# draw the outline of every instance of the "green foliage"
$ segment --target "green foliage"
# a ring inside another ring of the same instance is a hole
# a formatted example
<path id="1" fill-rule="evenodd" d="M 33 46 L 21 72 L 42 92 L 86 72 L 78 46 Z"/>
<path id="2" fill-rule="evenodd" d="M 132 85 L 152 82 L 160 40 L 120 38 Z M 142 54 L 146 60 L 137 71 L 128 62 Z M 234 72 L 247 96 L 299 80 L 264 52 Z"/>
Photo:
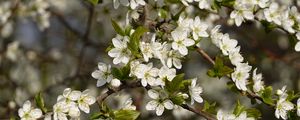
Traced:
<path id="1" fill-rule="evenodd" d="M 265 32 L 268 33 L 275 29 L 277 26 L 275 24 L 268 22 L 264 20 L 262 20 L 261 23 L 264 27 L 265 28 Z"/>
<path id="2" fill-rule="evenodd" d="M 144 27 L 141 26 L 137 28 L 134 33 L 130 36 L 130 40 L 128 46 L 129 49 L 131 50 L 132 54 L 136 56 L 137 57 L 141 57 L 141 55 L 139 53 L 139 49 L 140 39 L 143 34 L 148 31 L 148 29 Z"/>
<path id="3" fill-rule="evenodd" d="M 116 110 L 118 111 L 114 111 L 114 120 L 136 120 L 140 114 L 138 111 L 134 110 Z"/>
<path id="4" fill-rule="evenodd" d="M 234 6 L 235 0 L 221 0 L 223 1 L 214 0 L 212 7 L 214 10 L 218 10 L 222 7 L 221 6 L 231 7 L 230 8 Z"/>
<path id="5" fill-rule="evenodd" d="M 250 108 L 246 110 L 247 114 L 247 117 L 252 117 L 256 119 L 257 119 L 261 118 L 261 114 L 262 115 L 260 111 L 254 108 Z"/>
<path id="6" fill-rule="evenodd" d="M 274 105 L 274 100 L 272 98 L 272 93 L 273 89 L 270 85 L 269 87 L 266 87 L 261 93 L 261 95 L 260 95 L 263 100 L 263 102 L 264 102 L 270 105 Z"/>
<path id="7" fill-rule="evenodd" d="M 287 116 L 288 114 L 288 120 L 299 120 L 299 116 L 298 118 L 297 113 L 296 111 L 288 111 Z"/>
<path id="8" fill-rule="evenodd" d="M 176 77 L 174 77 L 172 81 L 170 81 L 166 80 L 165 82 L 166 84 L 165 88 L 168 92 L 173 93 L 178 90 L 179 90 L 181 85 L 182 85 L 182 81 L 184 80 L 184 74 L 183 73 L 181 74 L 176 75 Z"/>
<path id="9" fill-rule="evenodd" d="M 203 111 L 208 112 L 212 114 L 216 114 L 217 112 L 217 108 L 216 110 L 217 105 L 216 107 L 216 102 L 210 103 L 208 101 L 204 101 L 204 106 Z"/>
<path id="10" fill-rule="evenodd" d="M 113 76 L 118 79 L 122 81 L 123 80 L 127 80 L 132 78 L 130 76 L 129 78 L 130 71 L 130 67 L 128 63 L 127 65 L 119 69 L 114 67 L 112 67 L 111 71 Z"/>
<path id="11" fill-rule="evenodd" d="M 107 119 L 111 117 L 112 116 L 113 116 L 111 109 L 103 102 L 102 103 L 99 107 L 100 108 L 100 112 L 95 113 L 91 114 L 92 115 L 88 118 L 92 120 L 101 119 Z"/>
<path id="12" fill-rule="evenodd" d="M 207 75 L 211 77 L 217 77 L 219 78 L 229 74 L 233 72 L 233 71 L 234 70 L 229 67 L 225 65 L 224 65 L 223 61 L 220 57 L 216 57 L 215 64 L 213 68 L 209 70 L 208 69 Z"/>
<path id="13" fill-rule="evenodd" d="M 43 112 L 44 113 L 48 112 L 47 111 L 47 108 L 45 107 L 44 100 L 42 96 L 42 93 L 41 92 L 39 93 L 35 96 L 35 102 L 38 108 L 40 108 Z"/>
<path id="14" fill-rule="evenodd" d="M 166 19 L 168 16 L 168 12 L 164 9 L 159 9 L 159 11 L 160 17 Z"/>
<path id="15" fill-rule="evenodd" d="M 239 93 L 239 90 L 236 86 L 234 82 L 231 81 L 227 83 L 227 88 L 232 91 L 236 93 Z"/>
<path id="16" fill-rule="evenodd" d="M 294 101 L 292 100 L 296 99 L 300 97 L 300 94 L 299 93 L 295 94 L 294 91 L 288 91 L 287 93 L 288 95 L 287 100 L 290 101 Z"/>
<path id="17" fill-rule="evenodd" d="M 237 100 L 236 106 L 235 106 L 233 114 L 236 114 L 234 115 L 239 116 L 242 112 L 246 110 L 245 106 L 241 105 L 239 100 Z"/>
<path id="18" fill-rule="evenodd" d="M 181 105 L 184 104 L 185 100 L 183 95 L 182 94 L 178 94 L 176 95 L 170 96 L 170 100 L 175 104 L 177 105 Z"/>
<path id="19" fill-rule="evenodd" d="M 103 2 L 102 0 L 87 0 L 94 5 L 96 5 Z"/>
<path id="20" fill-rule="evenodd" d="M 117 24 L 117 22 L 112 19 L 111 18 L 111 22 L 114 29 L 117 33 L 123 36 L 125 36 L 126 35 L 124 30 Z"/>

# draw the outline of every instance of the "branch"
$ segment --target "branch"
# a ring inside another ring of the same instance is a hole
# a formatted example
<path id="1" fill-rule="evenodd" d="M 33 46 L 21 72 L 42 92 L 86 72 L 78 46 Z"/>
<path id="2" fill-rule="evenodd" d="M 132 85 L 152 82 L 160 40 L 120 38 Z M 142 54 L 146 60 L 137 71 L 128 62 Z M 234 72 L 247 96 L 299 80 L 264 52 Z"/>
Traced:
<path id="1" fill-rule="evenodd" d="M 124 89 L 135 88 L 146 88 L 144 89 L 148 90 L 152 88 L 149 86 L 143 87 L 140 82 L 141 81 L 137 81 L 135 82 L 134 82 L 130 84 L 126 84 L 126 83 L 121 85 L 119 88 L 115 89 L 110 89 L 106 92 L 98 96 L 97 99 L 98 104 L 101 105 L 101 101 L 102 102 L 109 96 L 114 93 L 116 93 Z M 197 110 L 193 108 L 186 104 L 181 104 L 183 105 L 179 105 L 183 108 L 194 113 L 203 117 L 207 119 L 208 120 L 216 120 L 216 118 L 212 115 L 211 114 L 206 112 L 202 110 Z"/>

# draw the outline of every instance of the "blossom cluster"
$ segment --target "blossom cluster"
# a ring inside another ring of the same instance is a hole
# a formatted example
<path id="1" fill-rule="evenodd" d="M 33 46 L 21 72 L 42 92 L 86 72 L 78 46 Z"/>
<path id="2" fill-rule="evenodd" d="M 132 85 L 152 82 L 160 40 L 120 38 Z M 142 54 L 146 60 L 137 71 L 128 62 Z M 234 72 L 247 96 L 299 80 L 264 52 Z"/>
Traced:
<path id="1" fill-rule="evenodd" d="M 63 92 L 63 94 L 58 96 L 56 105 L 53 105 L 53 112 L 45 113 L 44 118 L 46 120 L 68 120 L 68 116 L 74 119 L 76 119 L 80 117 L 80 110 L 86 113 L 90 113 L 90 108 L 88 107 L 96 102 L 96 98 L 90 95 L 89 96 L 89 91 L 88 89 L 82 92 L 81 91 L 73 90 L 69 88 L 66 88 Z M 19 116 L 20 116 L 22 120 L 35 120 L 41 117 L 42 117 L 43 113 L 42 113 L 41 109 L 35 109 L 31 107 L 31 105 L 30 101 L 26 101 L 23 106 L 24 107 L 19 109 Z"/>

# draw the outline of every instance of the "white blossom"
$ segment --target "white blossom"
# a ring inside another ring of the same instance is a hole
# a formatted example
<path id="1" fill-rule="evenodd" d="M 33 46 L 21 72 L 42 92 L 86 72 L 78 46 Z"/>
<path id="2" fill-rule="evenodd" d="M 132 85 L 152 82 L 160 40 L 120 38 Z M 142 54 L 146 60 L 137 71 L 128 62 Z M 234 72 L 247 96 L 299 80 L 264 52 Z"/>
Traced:
<path id="1" fill-rule="evenodd" d="M 170 68 L 173 66 L 178 69 L 181 69 L 182 68 L 181 59 L 183 57 L 178 51 L 170 50 L 168 53 L 166 60 L 167 62 L 167 66 Z"/>
<path id="2" fill-rule="evenodd" d="M 239 46 L 237 47 L 236 47 L 229 52 L 229 58 L 230 60 L 233 65 L 237 65 L 242 62 L 243 62 L 244 58 L 243 57 L 240 53 L 240 46 Z"/>
<path id="3" fill-rule="evenodd" d="M 241 63 L 237 65 L 235 69 L 234 67 L 234 71 L 231 75 L 232 79 L 235 83 L 237 88 L 241 90 L 246 91 L 247 89 L 246 85 L 247 85 L 248 80 L 246 79 L 248 79 L 250 75 L 249 76 L 249 71 L 250 71 L 252 67 L 247 64 L 249 63 Z"/>
<path id="4" fill-rule="evenodd" d="M 114 8 L 117 9 L 118 8 L 120 4 L 124 6 L 128 6 L 129 5 L 129 1 L 127 0 L 113 0 Z"/>
<path id="5" fill-rule="evenodd" d="M 137 6 L 142 5 L 142 6 L 146 4 L 147 3 L 143 0 L 130 0 L 130 5 L 131 9 L 136 9 Z"/>
<path id="6" fill-rule="evenodd" d="M 69 107 L 64 104 L 63 102 L 58 102 L 60 103 L 56 103 L 53 107 L 53 114 L 54 112 L 53 117 L 53 119 L 56 120 L 68 120 L 66 112 L 67 113 L 69 111 Z"/>
<path id="7" fill-rule="evenodd" d="M 227 55 L 231 52 L 229 51 L 233 51 L 237 45 L 237 40 L 229 38 L 229 36 L 230 35 L 226 34 L 224 35 L 223 35 L 222 39 L 219 43 L 220 49 L 221 49 L 223 54 L 226 55 Z"/>
<path id="8" fill-rule="evenodd" d="M 149 101 L 146 106 L 146 110 L 156 110 L 156 114 L 159 116 L 161 116 L 164 111 L 164 107 L 165 108 L 169 110 L 173 109 L 174 105 L 172 101 L 168 99 L 161 99 L 160 97 L 160 93 L 158 91 L 151 89 L 152 90 L 148 90 L 148 94 L 150 98 L 154 99 L 153 100 Z"/>
<path id="9" fill-rule="evenodd" d="M 224 33 L 219 32 L 219 30 L 221 26 L 219 25 L 216 26 L 212 29 L 210 33 L 211 35 L 210 36 L 213 44 L 214 44 L 218 47 L 220 48 L 221 42 L 224 35 L 222 34 Z"/>
<path id="10" fill-rule="evenodd" d="M 177 22 L 178 25 L 175 31 L 181 31 L 190 32 L 190 27 L 193 21 L 192 19 L 188 18 L 184 18 L 184 16 L 182 15 L 180 16 L 179 17 L 179 18 Z"/>
<path id="11" fill-rule="evenodd" d="M 144 60 L 147 62 L 149 61 L 149 59 L 153 57 L 153 53 L 152 49 L 153 51 L 151 44 L 150 43 L 142 42 L 144 41 L 140 42 L 140 48 L 141 52 L 143 55 Z"/>
<path id="12" fill-rule="evenodd" d="M 264 15 L 267 21 L 269 22 L 273 22 L 278 25 L 281 25 L 281 13 L 282 12 L 278 11 L 279 7 L 278 3 L 273 2 L 269 7 L 269 8 L 264 9 Z"/>
<path id="13" fill-rule="evenodd" d="M 131 56 L 131 52 L 128 48 L 127 45 L 127 41 L 128 43 L 129 39 L 127 36 L 121 37 L 123 36 L 117 36 L 117 37 L 112 39 L 112 42 L 115 48 L 111 49 L 108 53 L 109 56 L 114 58 L 113 61 L 114 64 L 118 64 L 120 63 L 127 64 L 129 61 Z"/>
<path id="14" fill-rule="evenodd" d="M 35 109 L 31 106 L 31 102 L 30 101 L 26 101 L 23 105 L 23 107 L 18 110 L 18 114 L 21 119 L 22 120 L 36 120 L 42 116 L 42 112 L 41 110 L 37 108 Z"/>
<path id="15" fill-rule="evenodd" d="M 225 112 L 222 110 L 218 110 L 217 115 L 217 120 L 235 120 L 236 118 L 237 117 L 233 114 L 230 114 Z"/>
<path id="16" fill-rule="evenodd" d="M 110 83 L 111 86 L 116 88 L 120 86 L 121 85 L 121 81 L 120 80 L 115 78 L 116 79 L 112 79 Z"/>
<path id="17" fill-rule="evenodd" d="M 133 102 L 131 98 L 129 98 L 126 100 L 125 101 L 122 106 L 122 109 L 125 110 L 136 110 L 136 106 L 135 106 L 132 104 Z"/>
<path id="18" fill-rule="evenodd" d="M 185 55 L 189 54 L 188 53 L 188 49 L 186 48 L 195 44 L 195 41 L 187 37 L 187 33 L 183 31 L 173 31 L 171 34 L 174 41 L 173 43 L 172 41 L 172 47 L 174 50 L 178 50 L 180 54 Z"/>
<path id="19" fill-rule="evenodd" d="M 257 93 L 264 89 L 264 82 L 262 80 L 262 74 L 261 73 L 257 74 L 257 69 L 258 68 L 254 69 L 252 76 L 252 78 L 254 83 L 253 88 L 254 92 Z"/>
<path id="20" fill-rule="evenodd" d="M 267 7 L 269 0 L 254 0 L 254 3 L 260 7 L 260 8 L 264 8 Z"/>
<path id="21" fill-rule="evenodd" d="M 111 65 L 109 65 L 99 62 L 98 65 L 98 70 L 96 70 L 91 74 L 93 78 L 97 79 L 97 87 L 103 86 L 104 84 L 108 83 L 113 79 L 113 75 L 111 73 Z"/>
<path id="22" fill-rule="evenodd" d="M 279 100 L 277 101 L 275 113 L 276 118 L 279 119 L 281 118 L 285 120 L 288 119 L 287 114 L 287 112 L 293 109 L 294 107 L 293 103 L 290 103 L 292 102 L 285 100 L 287 99 L 287 95 L 288 94 L 284 93 L 282 95 L 281 93 Z"/>
<path id="23" fill-rule="evenodd" d="M 211 2 L 213 1 L 209 0 L 195 0 L 195 2 L 199 2 L 198 7 L 201 9 L 210 9 L 211 7 Z"/>
<path id="24" fill-rule="evenodd" d="M 169 68 L 165 66 L 164 66 L 162 67 L 161 67 L 158 73 L 159 78 L 157 79 L 159 83 L 160 81 L 161 83 L 161 85 L 164 86 L 164 82 L 165 80 L 172 81 L 173 79 L 176 75 L 176 70 L 173 68 Z"/>
<path id="25" fill-rule="evenodd" d="M 96 102 L 96 98 L 90 95 L 89 96 L 89 91 L 88 89 L 84 91 L 83 91 L 79 99 L 78 100 L 78 107 L 83 111 L 86 113 L 89 113 L 90 111 L 90 110 L 89 106 L 95 103 Z"/>
<path id="26" fill-rule="evenodd" d="M 198 40 L 199 37 L 207 37 L 209 36 L 207 32 L 206 31 L 208 27 L 208 25 L 200 20 L 201 19 L 197 16 L 193 21 L 190 27 L 191 27 L 193 38 L 194 40 Z"/>
<path id="27" fill-rule="evenodd" d="M 234 19 L 235 21 L 236 26 L 240 26 L 241 24 L 244 20 L 245 19 L 249 20 L 253 20 L 254 18 L 253 11 L 250 9 L 245 8 L 245 6 L 237 5 L 233 6 L 235 7 L 235 10 L 232 11 L 230 15 L 230 18 Z"/>
<path id="28" fill-rule="evenodd" d="M 295 30 L 293 29 L 294 23 L 295 23 L 293 19 L 291 19 L 289 15 L 290 13 L 290 9 L 288 9 L 282 13 L 282 27 L 287 31 L 290 33 L 295 33 Z"/>
<path id="29" fill-rule="evenodd" d="M 155 77 L 159 76 L 158 75 L 158 71 L 160 71 L 156 68 L 153 68 L 153 64 L 151 63 L 150 63 L 146 65 L 144 64 L 140 64 L 137 69 L 137 71 L 140 71 L 136 73 L 137 78 L 141 79 L 141 82 L 144 87 L 147 86 L 148 83 L 150 86 L 154 86 L 158 85 L 157 81 Z"/>
<path id="30" fill-rule="evenodd" d="M 202 103 L 203 101 L 203 99 L 200 95 L 203 91 L 202 87 L 198 86 L 196 82 L 197 82 L 197 78 L 193 78 L 195 79 L 192 79 L 191 86 L 189 86 L 189 93 L 191 97 L 191 104 L 194 104 L 194 100 L 195 101 L 199 103 Z"/>

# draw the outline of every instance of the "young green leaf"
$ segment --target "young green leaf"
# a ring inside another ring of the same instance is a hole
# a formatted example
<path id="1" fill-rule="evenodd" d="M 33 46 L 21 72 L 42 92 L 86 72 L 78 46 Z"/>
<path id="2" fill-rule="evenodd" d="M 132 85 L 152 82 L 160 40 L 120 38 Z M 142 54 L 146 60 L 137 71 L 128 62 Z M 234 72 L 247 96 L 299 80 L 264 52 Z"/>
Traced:
<path id="1" fill-rule="evenodd" d="M 39 107 L 43 112 L 44 113 L 48 112 L 47 111 L 46 106 L 45 108 L 44 100 L 42 96 L 42 93 L 41 92 L 39 93 L 35 96 L 35 100 L 37 107 Z"/>
<path id="2" fill-rule="evenodd" d="M 246 110 L 247 114 L 247 117 L 252 117 L 256 119 L 257 119 L 261 118 L 261 114 L 262 115 L 260 111 L 254 108 L 250 108 Z"/>
<path id="3" fill-rule="evenodd" d="M 275 24 L 268 22 L 264 20 L 262 20 L 261 23 L 264 27 L 266 33 L 268 33 L 275 29 L 277 26 Z"/>
<path id="4" fill-rule="evenodd" d="M 114 29 L 119 35 L 125 36 L 126 35 L 124 30 L 117 24 L 117 22 L 112 19 L 111 18 L 111 22 Z"/>
<path id="5" fill-rule="evenodd" d="M 131 51 L 136 57 L 140 57 L 139 50 L 140 39 L 143 34 L 148 31 L 148 29 L 144 27 L 141 26 L 137 28 L 134 33 L 130 36 L 130 40 L 128 44 L 128 47 Z"/>
<path id="6" fill-rule="evenodd" d="M 185 101 L 184 96 L 180 94 L 176 94 L 178 95 L 172 96 L 171 95 L 170 99 L 174 104 L 178 105 L 182 105 Z"/>
<path id="7" fill-rule="evenodd" d="M 246 110 L 245 106 L 241 105 L 239 100 L 237 100 L 236 106 L 235 106 L 233 114 L 236 114 L 234 115 L 238 116 L 243 112 Z"/>
<path id="8" fill-rule="evenodd" d="M 274 100 L 272 98 L 272 93 L 273 89 L 270 85 L 269 87 L 267 87 L 262 91 L 261 96 L 264 102 L 270 105 L 274 105 Z"/>
<path id="9" fill-rule="evenodd" d="M 102 0 L 87 0 L 94 5 L 98 5 L 97 4 L 102 2 Z"/>
<path id="10" fill-rule="evenodd" d="M 183 73 L 181 74 L 175 76 L 177 77 L 174 77 L 172 81 L 168 81 L 167 79 L 166 84 L 166 90 L 171 93 L 173 93 L 178 90 L 179 90 L 180 85 L 181 87 L 182 82 L 184 79 L 184 74 Z"/>
<path id="11" fill-rule="evenodd" d="M 208 112 L 212 114 L 216 114 L 217 113 L 216 109 L 217 105 L 216 107 L 216 102 L 210 103 L 208 101 L 204 101 L 204 106 L 203 111 L 204 111 Z"/>
<path id="12" fill-rule="evenodd" d="M 114 112 L 114 117 L 115 115 L 114 120 L 136 120 L 140 114 L 138 111 L 134 110 L 118 110 Z"/>
<path id="13" fill-rule="evenodd" d="M 219 77 L 219 78 L 224 76 L 233 72 L 233 69 L 229 67 L 224 65 L 223 61 L 220 57 L 216 57 L 215 64 L 213 68 L 214 69 L 211 69 L 207 71 L 207 75 L 211 77 Z"/>

